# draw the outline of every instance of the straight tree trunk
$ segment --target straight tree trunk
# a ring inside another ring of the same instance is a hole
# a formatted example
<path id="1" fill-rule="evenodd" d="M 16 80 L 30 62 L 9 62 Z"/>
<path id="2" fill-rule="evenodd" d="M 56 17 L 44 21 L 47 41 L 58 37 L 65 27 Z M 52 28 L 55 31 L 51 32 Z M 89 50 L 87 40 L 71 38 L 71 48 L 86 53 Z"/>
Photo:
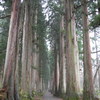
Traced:
<path id="1" fill-rule="evenodd" d="M 23 22 L 24 8 L 23 10 L 24 6 L 23 8 L 23 2 L 20 7 L 20 9 L 19 14 L 20 12 L 19 21 L 18 33 L 17 40 L 17 49 L 16 54 L 17 52 L 16 59 L 16 63 L 15 76 L 15 87 L 16 85 L 15 91 L 15 95 L 17 98 L 17 100 L 19 100 L 19 93 L 18 95 L 19 88 L 20 78 L 21 74 L 20 73 L 21 65 L 21 61 L 22 49 L 21 44 L 22 46 L 22 40 L 23 26 Z"/>
<path id="2" fill-rule="evenodd" d="M 36 8 L 34 10 L 34 28 L 33 32 L 34 30 L 33 39 L 33 52 L 32 50 L 33 54 L 33 66 L 32 73 L 34 76 L 32 80 L 33 80 L 32 84 L 34 84 L 33 87 L 35 91 L 39 90 L 39 50 L 38 43 L 39 45 L 38 41 L 39 43 L 38 39 L 37 26 L 37 19 L 38 15 L 37 17 L 38 13 L 38 10 L 37 5 L 36 3 Z"/>
<path id="3" fill-rule="evenodd" d="M 66 70 L 67 83 L 66 81 L 67 87 L 66 91 L 67 93 L 67 100 L 79 100 L 80 89 L 79 76 L 79 67 L 78 56 L 78 52 L 76 35 L 75 24 L 74 9 L 74 1 L 72 0 L 65 0 L 65 18 L 66 24 L 65 22 L 66 27 L 65 25 L 66 33 L 66 65 L 67 67 L 66 66 L 67 70 L 66 68 L 67 72 Z"/>
<path id="4" fill-rule="evenodd" d="M 97 0 L 98 4 L 98 13 L 100 16 L 100 0 Z M 99 92 L 100 90 L 100 70 L 99 68 L 98 74 L 99 78 L 98 76 L 99 84 Z M 97 55 L 97 64 L 99 59 L 98 58 L 98 52 Z M 97 51 L 97 46 L 96 49 Z"/>
<path id="5" fill-rule="evenodd" d="M 24 16 L 24 3 L 21 4 L 20 14 L 19 25 L 18 31 L 18 35 L 17 42 L 18 40 L 17 45 L 18 43 L 17 48 L 17 56 L 16 67 L 17 67 L 19 72 L 18 73 L 19 82 L 18 82 L 20 85 L 21 81 L 21 76 L 20 78 L 21 74 L 22 70 L 21 72 L 22 64 L 22 42 L 23 34 L 23 30 Z"/>
<path id="6" fill-rule="evenodd" d="M 88 16 L 87 3 L 86 4 L 87 0 L 82 0 L 83 15 L 83 43 L 84 57 L 84 82 L 83 86 L 84 84 L 83 95 L 83 100 L 94 100 L 93 91 L 93 86 L 92 71 L 91 56 L 90 43 L 89 35 L 88 28 Z"/>
<path id="7" fill-rule="evenodd" d="M 31 75 L 32 61 L 32 15 L 33 17 L 31 10 L 31 1 L 30 0 L 26 0 L 24 1 L 25 5 L 25 15 L 24 19 L 23 32 L 23 40 L 22 55 L 22 72 L 21 87 L 22 91 L 25 92 L 29 93 L 31 96 L 31 91 L 32 93 L 31 89 L 32 85 L 31 83 L 31 79 L 32 75 L 31 77 L 32 73 Z"/>
<path id="8" fill-rule="evenodd" d="M 54 52 L 55 58 L 55 63 L 54 76 L 54 95 L 58 96 L 59 94 L 59 79 L 60 81 L 59 76 L 59 51 L 57 47 L 57 45 L 56 43 Z"/>
<path id="9" fill-rule="evenodd" d="M 66 82 L 65 75 L 65 40 L 64 39 L 65 35 L 64 30 L 65 30 L 64 25 L 64 16 L 61 16 L 61 20 L 60 27 L 61 28 L 60 31 L 61 31 L 60 34 L 60 55 L 59 60 L 60 58 L 59 62 L 60 60 L 60 76 L 59 83 L 60 81 L 59 88 L 59 94 L 62 95 L 65 93 L 66 93 L 65 80 Z"/>
<path id="10" fill-rule="evenodd" d="M 17 79 L 15 79 L 15 76 L 16 72 L 15 74 L 16 68 L 16 57 L 17 47 L 16 49 L 17 45 L 17 38 L 18 32 L 19 16 L 20 0 L 13 0 L 11 16 L 9 31 L 9 35 L 7 45 L 7 49 L 5 63 L 4 73 L 3 82 L 3 89 L 6 89 L 7 91 L 6 90 L 7 94 L 7 98 L 5 99 L 10 100 L 18 100 L 18 99 L 15 94 L 16 86 L 15 81 L 17 81 Z"/>

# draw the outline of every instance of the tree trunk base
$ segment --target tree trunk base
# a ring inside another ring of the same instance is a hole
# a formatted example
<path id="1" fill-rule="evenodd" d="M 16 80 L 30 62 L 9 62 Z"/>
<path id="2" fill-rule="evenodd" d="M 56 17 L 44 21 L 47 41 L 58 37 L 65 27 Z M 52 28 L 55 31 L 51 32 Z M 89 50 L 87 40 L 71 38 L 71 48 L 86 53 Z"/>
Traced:
<path id="1" fill-rule="evenodd" d="M 81 96 L 77 94 L 71 94 L 70 92 L 70 94 L 66 96 L 64 100 L 82 100 Z"/>

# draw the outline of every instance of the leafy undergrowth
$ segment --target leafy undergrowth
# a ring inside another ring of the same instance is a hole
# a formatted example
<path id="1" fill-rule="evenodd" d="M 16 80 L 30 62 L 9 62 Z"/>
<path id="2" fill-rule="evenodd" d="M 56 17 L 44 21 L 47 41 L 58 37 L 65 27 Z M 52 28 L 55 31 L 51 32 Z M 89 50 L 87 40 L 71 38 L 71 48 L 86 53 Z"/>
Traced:
<path id="1" fill-rule="evenodd" d="M 95 100 L 100 100 L 100 91 L 98 90 L 96 90 L 94 95 L 96 99 Z M 98 98 L 99 99 L 97 99 L 97 98 Z"/>
<path id="2" fill-rule="evenodd" d="M 67 97 L 66 94 L 63 94 L 62 96 L 63 100 L 82 100 L 82 95 L 81 94 L 79 95 L 74 94 L 74 95 Z"/>
<path id="3" fill-rule="evenodd" d="M 35 91 L 34 90 L 30 96 L 30 94 L 25 92 L 21 90 L 20 92 L 20 96 L 21 100 L 40 100 L 40 99 L 43 95 L 43 93 L 39 91 L 40 92 Z"/>
<path id="4" fill-rule="evenodd" d="M 100 91 L 98 90 L 96 90 L 95 95 L 100 96 Z"/>

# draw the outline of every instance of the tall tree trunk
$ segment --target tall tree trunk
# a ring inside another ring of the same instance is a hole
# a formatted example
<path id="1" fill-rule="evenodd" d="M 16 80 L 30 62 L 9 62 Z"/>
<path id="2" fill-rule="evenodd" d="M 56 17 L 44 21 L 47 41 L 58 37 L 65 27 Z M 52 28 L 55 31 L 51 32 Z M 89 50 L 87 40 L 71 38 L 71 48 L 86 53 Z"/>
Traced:
<path id="1" fill-rule="evenodd" d="M 59 50 L 57 45 L 56 43 L 54 52 L 55 58 L 55 62 L 54 75 L 54 95 L 59 95 L 59 92 L 58 94 L 59 90 L 59 79 L 60 81 L 59 76 Z"/>
<path id="2" fill-rule="evenodd" d="M 16 51 L 17 54 L 16 59 L 16 63 L 15 76 L 15 87 L 16 85 L 15 91 L 15 95 L 17 98 L 17 100 L 19 100 L 19 93 L 18 95 L 19 87 L 20 79 L 21 73 L 20 75 L 21 63 L 22 49 L 21 44 L 22 46 L 22 41 L 23 27 L 23 22 L 24 8 L 23 10 L 24 6 L 23 8 L 23 2 L 20 7 L 20 9 L 19 13 L 21 13 L 19 17 L 19 24 L 18 31 L 17 44 L 17 53 Z"/>
<path id="3" fill-rule="evenodd" d="M 100 0 L 97 0 L 98 4 L 98 13 L 100 16 Z M 98 73 L 99 79 L 98 77 L 99 83 L 99 92 L 100 90 L 100 69 L 99 69 Z M 97 62 L 98 64 L 98 59 L 99 61 L 98 56 L 98 52 L 96 56 L 97 56 Z M 97 51 L 97 47 L 96 45 L 96 49 Z"/>
<path id="4" fill-rule="evenodd" d="M 23 34 L 23 41 L 22 56 L 22 75 L 21 84 L 21 88 L 23 91 L 28 93 L 31 94 L 31 79 L 32 75 L 31 77 L 32 73 L 31 75 L 32 61 L 32 15 L 33 17 L 31 10 L 31 1 L 29 0 L 25 0 L 25 15 L 24 19 Z"/>
<path id="5" fill-rule="evenodd" d="M 29 12 L 30 19 L 29 17 L 29 27 L 28 34 L 29 32 L 28 37 L 28 58 L 27 69 L 27 73 L 26 73 L 28 78 L 27 83 L 28 81 L 28 91 L 30 95 L 32 95 L 32 91 L 31 78 L 32 77 L 34 76 L 31 76 L 32 64 L 32 59 L 33 61 L 32 56 L 32 16 L 31 7 L 30 8 L 29 6 L 31 6 L 30 3 L 29 3 L 28 7 L 29 7 L 28 13 Z"/>
<path id="6" fill-rule="evenodd" d="M 39 5 L 40 1 L 38 0 L 35 2 L 34 8 L 35 6 L 35 8 L 34 12 L 35 10 L 34 14 L 35 12 L 34 17 L 35 15 L 34 20 L 34 35 L 33 33 L 34 37 L 33 48 L 34 48 L 33 52 L 35 57 L 34 58 L 34 64 L 35 70 L 34 68 L 35 79 L 34 77 L 35 81 L 35 85 L 36 91 L 39 91 L 42 87 L 42 80 L 41 82 L 42 78 L 41 80 L 41 74 L 40 76 L 41 72 L 41 58 L 40 54 L 41 56 L 40 51 L 41 53 L 40 47 L 39 47 L 41 43 L 39 43 L 40 41 L 39 40 L 39 36 L 40 36 L 38 32 L 38 24 L 39 26 L 38 22 L 39 18 L 38 20 L 39 12 Z"/>
<path id="7" fill-rule="evenodd" d="M 33 87 L 35 91 L 38 90 L 39 90 L 39 50 L 38 43 L 39 45 L 38 41 L 39 43 L 38 39 L 37 26 L 37 19 L 38 15 L 37 17 L 38 13 L 38 10 L 37 5 L 36 3 L 36 8 L 34 10 L 34 28 L 33 41 L 33 67 L 32 72 L 34 75 L 33 79 L 33 83 L 32 84 L 34 83 L 34 87 Z"/>
<path id="8" fill-rule="evenodd" d="M 60 27 L 61 28 L 60 31 L 61 31 L 60 34 L 60 59 L 59 57 L 60 61 L 60 76 L 59 83 L 60 81 L 59 88 L 60 95 L 66 93 L 65 80 L 66 80 L 65 77 L 65 43 L 64 36 L 65 38 L 64 28 L 65 30 L 64 25 L 64 16 L 61 16 L 61 20 Z"/>
<path id="9" fill-rule="evenodd" d="M 66 25 L 65 23 L 66 27 L 65 26 L 66 31 L 66 64 L 67 68 L 66 66 L 67 70 L 66 68 L 67 72 L 66 71 L 67 77 L 66 75 L 67 79 L 67 90 L 66 88 L 67 96 L 67 100 L 78 100 L 79 98 L 78 94 L 80 93 L 80 89 L 79 78 L 79 63 L 77 59 L 76 61 L 76 57 L 78 60 L 77 41 L 76 37 L 75 24 L 74 9 L 74 1 L 72 0 L 65 0 L 65 14 L 66 12 L 65 17 Z"/>
<path id="10" fill-rule="evenodd" d="M 94 100 L 93 91 L 93 86 L 92 71 L 91 56 L 90 43 L 89 35 L 88 28 L 88 18 L 87 3 L 86 4 L 87 0 L 82 0 L 83 15 L 83 43 L 84 57 L 84 85 L 83 96 L 83 100 Z"/>
<path id="11" fill-rule="evenodd" d="M 7 100 L 18 100 L 18 99 L 15 94 L 16 86 L 15 81 L 16 81 L 18 80 L 13 78 L 15 78 L 16 64 L 16 57 L 17 47 L 16 49 L 17 45 L 17 38 L 18 32 L 19 12 L 20 4 L 20 0 L 14 0 L 12 5 L 13 5 L 12 11 L 11 13 L 11 17 L 9 31 L 9 35 L 7 45 L 6 59 L 5 62 L 4 74 L 3 81 L 3 89 L 7 89 Z"/>

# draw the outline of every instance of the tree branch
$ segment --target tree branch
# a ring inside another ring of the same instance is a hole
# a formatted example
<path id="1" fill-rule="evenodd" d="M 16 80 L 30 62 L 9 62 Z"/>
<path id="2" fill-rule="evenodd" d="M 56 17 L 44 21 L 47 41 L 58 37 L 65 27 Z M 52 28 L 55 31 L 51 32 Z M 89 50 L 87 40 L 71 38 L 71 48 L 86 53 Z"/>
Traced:
<path id="1" fill-rule="evenodd" d="M 98 51 L 90 52 L 93 53 L 99 53 L 100 51 L 99 49 Z M 83 54 L 83 52 L 79 52 L 79 54 Z"/>
<path id="2" fill-rule="evenodd" d="M 8 15 L 2 16 L 0 16 L 0 19 L 3 19 L 11 16 L 9 13 Z"/>

